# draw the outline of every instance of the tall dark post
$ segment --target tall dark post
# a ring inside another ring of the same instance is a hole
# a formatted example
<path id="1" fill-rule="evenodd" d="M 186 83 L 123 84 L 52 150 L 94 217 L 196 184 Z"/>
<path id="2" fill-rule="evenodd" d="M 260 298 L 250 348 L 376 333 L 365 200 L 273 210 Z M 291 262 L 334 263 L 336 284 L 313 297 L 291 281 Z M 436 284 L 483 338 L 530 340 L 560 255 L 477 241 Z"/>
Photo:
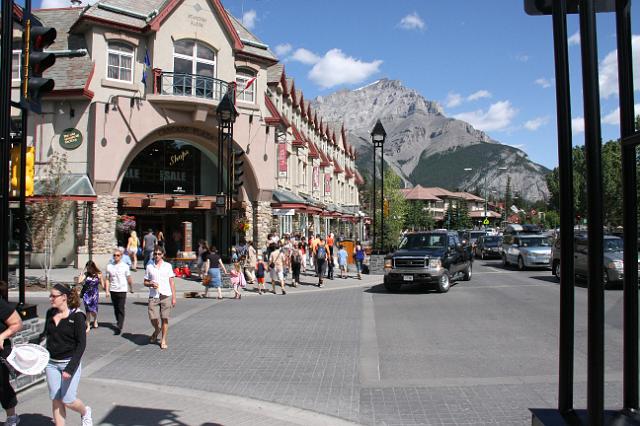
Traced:
<path id="1" fill-rule="evenodd" d="M 227 154 L 226 158 L 227 166 L 227 185 L 225 197 L 226 201 L 227 231 L 226 232 L 225 247 L 221 248 L 220 253 L 225 253 L 230 256 L 231 252 L 231 242 L 232 192 L 231 159 L 233 140 L 233 125 L 238 114 L 230 94 L 236 92 L 230 87 L 226 94 L 222 98 L 216 110 L 218 121 L 219 142 L 218 151 L 219 157 L 218 194 L 222 193 L 223 184 L 222 184 L 224 173 L 222 167 L 224 163 L 224 148 L 227 147 Z M 220 243 L 222 243 L 222 216 L 220 216 L 218 226 Z"/>
<path id="2" fill-rule="evenodd" d="M 585 155 L 586 165 L 588 236 L 588 372 L 587 387 L 587 408 L 590 424 L 596 426 L 604 423 L 604 321 L 603 256 L 603 210 L 601 155 L 601 139 L 598 66 L 597 48 L 595 0 L 585 0 L 580 3 L 580 25 L 585 129 Z"/>
<path id="3" fill-rule="evenodd" d="M 381 220 L 382 230 L 381 234 L 382 238 L 381 248 L 384 244 L 384 176 L 383 153 L 383 147 L 386 136 L 386 132 L 380 120 L 378 120 L 371 132 L 371 136 L 373 144 L 373 159 L 374 177 L 373 216 L 374 221 L 373 236 L 373 249 L 377 250 L 376 241 L 376 198 L 377 196 L 375 188 L 376 174 L 376 166 L 377 158 L 376 151 L 379 147 L 381 151 Z"/>
<path id="4" fill-rule="evenodd" d="M 0 243 L 0 279 L 8 283 L 8 237 L 9 225 L 8 221 L 9 213 L 9 172 L 10 138 L 11 116 L 10 117 L 11 97 L 12 50 L 13 38 L 13 1 L 3 0 L 2 5 L 0 68 L 0 93 L 4 94 L 0 98 L 0 234 L 5 236 Z M 5 293 L 1 295 L 6 299 L 9 295 Z"/>
<path id="5" fill-rule="evenodd" d="M 381 144 L 380 149 L 380 167 L 381 183 L 380 187 L 381 195 L 381 234 L 380 247 L 384 252 L 386 242 L 385 235 L 385 214 L 387 210 L 387 205 L 384 195 L 384 154 L 383 147 Z"/>
<path id="6" fill-rule="evenodd" d="M 218 141 L 217 164 L 217 185 L 216 194 L 219 195 L 223 194 L 223 159 L 225 136 L 224 137 L 225 131 L 224 126 L 226 125 L 222 123 L 219 117 L 218 122 Z M 217 235 L 215 244 L 219 250 L 221 250 L 222 238 L 222 220 L 223 216 L 219 214 L 217 205 L 216 208 L 216 231 Z"/>
<path id="7" fill-rule="evenodd" d="M 569 69 L 566 19 L 567 9 L 566 0 L 553 1 L 553 31 L 554 39 L 558 146 L 560 201 L 560 315 L 559 338 L 559 367 L 558 410 L 562 413 L 569 413 L 573 408 L 573 389 L 574 367 L 573 359 L 574 347 L 574 313 L 575 309 L 573 244 L 574 238 L 572 142 Z"/>
<path id="8" fill-rule="evenodd" d="M 639 410 L 639 371 L 638 364 L 639 360 L 638 345 L 639 336 L 638 321 L 638 294 L 637 285 L 638 281 L 637 260 L 638 244 L 636 190 L 637 186 L 636 171 L 636 147 L 638 142 L 628 144 L 628 138 L 635 134 L 634 123 L 634 93 L 632 69 L 631 30 L 631 21 L 630 16 L 631 2 L 627 0 L 616 0 L 616 9 L 618 70 L 621 135 L 623 141 L 621 149 L 622 159 L 623 224 L 625 234 L 624 243 L 624 328 L 623 332 L 624 340 L 623 363 L 623 409 L 629 412 Z"/>

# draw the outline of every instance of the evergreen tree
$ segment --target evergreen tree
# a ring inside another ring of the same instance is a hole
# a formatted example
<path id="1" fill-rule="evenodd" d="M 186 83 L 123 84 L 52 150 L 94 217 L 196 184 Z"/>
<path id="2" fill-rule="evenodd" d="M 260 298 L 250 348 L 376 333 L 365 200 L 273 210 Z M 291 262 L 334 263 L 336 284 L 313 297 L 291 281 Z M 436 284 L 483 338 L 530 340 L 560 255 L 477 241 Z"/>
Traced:
<path id="1" fill-rule="evenodd" d="M 384 196 L 387 201 L 388 209 L 386 213 L 384 222 L 385 228 L 384 232 L 385 238 L 382 245 L 387 249 L 398 245 L 399 240 L 402 233 L 408 208 L 408 202 L 400 190 L 403 186 L 402 181 L 398 175 L 394 173 L 391 168 L 386 167 L 384 173 Z M 379 214 L 385 214 L 384 206 L 380 206 Z"/>

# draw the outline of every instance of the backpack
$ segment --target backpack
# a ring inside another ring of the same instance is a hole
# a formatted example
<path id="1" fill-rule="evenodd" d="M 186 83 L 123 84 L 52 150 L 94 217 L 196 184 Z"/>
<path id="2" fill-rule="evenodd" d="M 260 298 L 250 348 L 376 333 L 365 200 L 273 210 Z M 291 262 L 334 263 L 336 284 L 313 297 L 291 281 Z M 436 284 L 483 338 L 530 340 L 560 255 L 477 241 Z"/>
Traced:
<path id="1" fill-rule="evenodd" d="M 325 260 L 326 258 L 326 250 L 325 246 L 319 246 L 317 247 L 316 258 L 319 260 Z"/>
<path id="2" fill-rule="evenodd" d="M 292 263 L 297 264 L 301 264 L 302 260 L 302 257 L 299 250 L 296 250 L 292 257 Z"/>

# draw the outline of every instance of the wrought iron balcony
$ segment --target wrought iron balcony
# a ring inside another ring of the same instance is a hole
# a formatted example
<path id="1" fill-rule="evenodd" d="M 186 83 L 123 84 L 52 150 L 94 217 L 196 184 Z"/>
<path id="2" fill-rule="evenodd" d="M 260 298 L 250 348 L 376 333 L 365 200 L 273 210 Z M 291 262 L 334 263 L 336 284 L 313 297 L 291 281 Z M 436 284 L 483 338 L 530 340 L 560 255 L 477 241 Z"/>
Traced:
<path id="1" fill-rule="evenodd" d="M 235 83 L 229 83 L 225 81 L 206 76 L 190 74 L 169 72 L 159 70 L 155 70 L 154 87 L 154 94 L 159 95 L 175 96 L 194 97 L 216 101 L 220 101 L 227 92 L 233 93 L 235 89 Z M 231 99 L 235 99 L 234 95 Z"/>

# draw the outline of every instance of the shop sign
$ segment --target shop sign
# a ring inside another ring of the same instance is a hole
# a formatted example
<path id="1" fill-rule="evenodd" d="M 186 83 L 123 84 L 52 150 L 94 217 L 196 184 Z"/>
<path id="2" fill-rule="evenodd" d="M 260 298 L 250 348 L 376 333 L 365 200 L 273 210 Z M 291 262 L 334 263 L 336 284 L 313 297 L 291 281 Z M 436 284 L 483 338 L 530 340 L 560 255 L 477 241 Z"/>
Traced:
<path id="1" fill-rule="evenodd" d="M 295 214 L 295 209 L 273 209 L 271 213 L 275 216 L 294 216 Z"/>
<path id="2" fill-rule="evenodd" d="M 81 146 L 83 140 L 82 133 L 78 129 L 72 128 L 67 128 L 60 134 L 59 142 L 62 148 L 66 150 L 73 150 Z"/>
<path id="3" fill-rule="evenodd" d="M 315 191 L 319 189 L 319 168 L 320 167 L 317 166 L 313 167 L 312 178 L 312 190 Z"/>
<path id="4" fill-rule="evenodd" d="M 325 195 L 330 194 L 331 192 L 331 174 L 329 173 L 325 173 L 324 178 L 324 189 Z"/>
<path id="5" fill-rule="evenodd" d="M 278 167 L 279 177 L 287 177 L 287 162 L 288 156 L 286 143 L 278 143 Z"/>

